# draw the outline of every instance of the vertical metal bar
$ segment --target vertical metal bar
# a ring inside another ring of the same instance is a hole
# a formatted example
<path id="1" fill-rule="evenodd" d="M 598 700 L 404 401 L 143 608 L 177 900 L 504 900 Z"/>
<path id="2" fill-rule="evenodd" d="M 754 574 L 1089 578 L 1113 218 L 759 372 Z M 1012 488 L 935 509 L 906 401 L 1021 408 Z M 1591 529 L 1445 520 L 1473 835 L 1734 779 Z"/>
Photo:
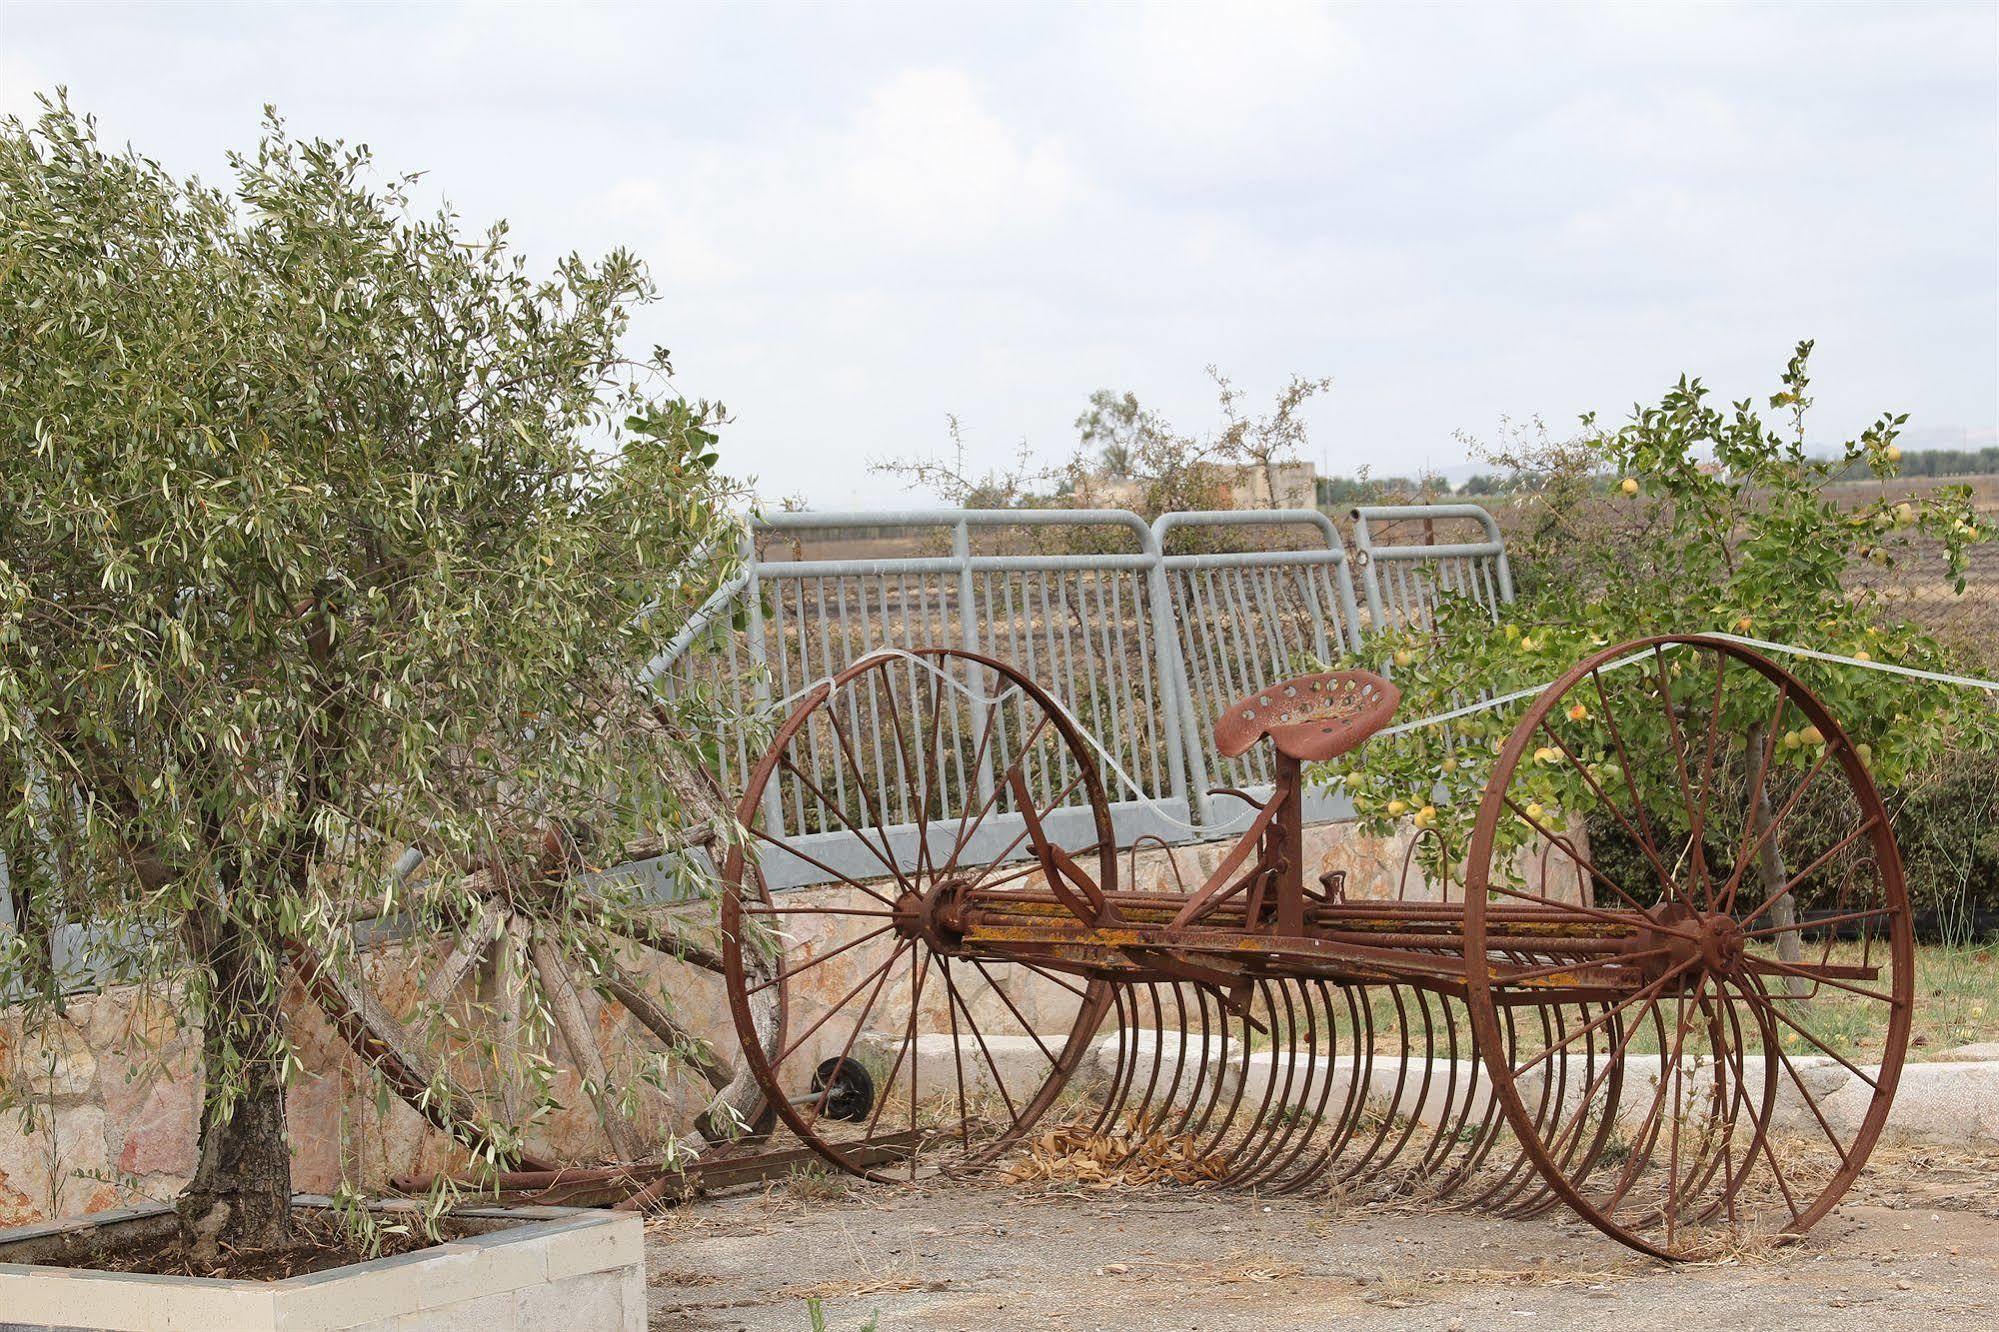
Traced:
<path id="1" fill-rule="evenodd" d="M 1275 569 L 1249 571 L 1246 576 L 1238 571 L 1239 585 L 1246 583 L 1256 594 L 1265 623 L 1265 635 L 1271 646 L 1273 655 L 1269 678 L 1275 679 L 1285 675 L 1290 657 L 1285 631 L 1285 620 L 1276 596 L 1279 574 Z"/>
<path id="2" fill-rule="evenodd" d="M 1301 598 L 1310 621 L 1314 655 L 1320 662 L 1329 662 L 1334 654 L 1330 651 L 1326 625 L 1327 618 L 1320 601 L 1315 575 L 1320 566 L 1301 566 L 1297 571 L 1301 593 Z"/>
<path id="3" fill-rule="evenodd" d="M 1159 698 L 1166 721 L 1169 772 L 1175 796 L 1185 801 L 1197 825 L 1209 822 L 1206 769 L 1198 725 L 1194 718 L 1185 657 L 1176 626 L 1159 524 L 1155 523 L 1148 532 L 1150 563 L 1147 576 L 1149 618 L 1158 665 Z"/>
<path id="4" fill-rule="evenodd" d="M 762 598 L 762 591 L 753 534 L 746 528 L 742 540 L 742 560 L 748 576 L 745 591 L 748 601 L 749 656 L 752 676 L 752 696 L 760 720 L 768 712 L 771 702 L 771 686 Z M 767 828 L 773 836 L 783 836 L 785 832 L 781 794 L 782 782 L 769 782 L 765 788 L 764 817 Z"/>
<path id="5" fill-rule="evenodd" d="M 1207 571 L 1210 608 L 1214 615 L 1211 625 L 1228 625 L 1236 631 L 1226 635 L 1224 643 L 1233 642 L 1235 660 L 1240 672 L 1235 685 L 1226 688 L 1211 704 L 1211 711 L 1217 712 L 1237 698 L 1262 688 L 1267 681 L 1250 656 L 1252 645 L 1248 642 L 1249 628 L 1238 620 L 1222 613 L 1220 606 L 1221 592 L 1213 571 Z M 1243 757 L 1261 777 L 1264 770 L 1261 753 L 1254 749 Z"/>
<path id="6" fill-rule="evenodd" d="M 1025 672 L 1029 679 L 1041 679 L 1041 668 L 1036 657 L 1033 618 L 1028 585 L 1029 574 L 1024 571 L 1019 574 L 1019 632 L 1025 648 Z M 1021 753 L 1015 757 L 1020 760 L 1022 778 L 1027 790 L 1039 794 L 1040 788 L 1037 784 L 1035 766 L 1032 760 L 1034 749 L 1040 742 L 1038 736 L 1030 746 L 1027 731 L 1023 729 L 1020 739 Z M 1008 590 L 1009 609 L 1012 605 L 1013 578 L 1010 574 L 1002 577 Z"/>
<path id="7" fill-rule="evenodd" d="M 829 678 L 838 672 L 832 661 L 831 635 L 826 612 L 824 577 L 814 577 L 812 585 L 817 602 L 816 625 L 820 647 L 821 678 Z M 846 788 L 846 768 L 836 736 L 833 741 L 829 762 L 834 780 L 833 797 L 842 813 L 853 815 Z M 807 642 L 815 626 L 805 620 L 804 588 L 801 584 L 799 615 L 801 639 L 800 657 L 803 687 L 813 681 L 811 659 L 807 652 Z M 852 731 L 859 731 L 854 715 L 855 698 L 850 694 L 843 700 L 837 700 L 827 711 L 829 732 L 841 701 L 847 704 Z M 825 790 L 824 773 L 816 774 L 821 790 Z M 860 774 L 856 774 L 857 783 L 866 780 Z"/>
<path id="8" fill-rule="evenodd" d="M 1157 570 L 1148 570 L 1145 580 L 1135 576 L 1130 581 L 1131 644 L 1125 648 L 1136 662 L 1136 668 L 1121 672 L 1130 714 L 1131 756 L 1127 766 L 1134 776 L 1146 783 L 1147 795 L 1175 797 L 1170 779 L 1161 781 L 1162 739 L 1165 729 L 1160 720 L 1162 710 L 1175 717 L 1173 745 L 1177 746 L 1177 713 L 1171 712 L 1176 703 L 1154 684 L 1154 665 L 1159 650 L 1149 631 L 1148 594 L 1151 574 Z M 1125 627 L 1124 579 L 1115 579 L 1111 585 L 1113 609 L 1121 635 Z M 1146 774 L 1145 758 L 1150 757 L 1149 778 Z"/>
<path id="9" fill-rule="evenodd" d="M 1374 556 L 1369 521 L 1363 511 L 1357 508 L 1350 512 L 1355 528 L 1356 549 L 1365 557 L 1363 568 L 1363 583 L 1367 609 L 1371 628 L 1379 633 L 1385 626 L 1377 577 L 1377 561 Z"/>
<path id="10" fill-rule="evenodd" d="M 1363 645 L 1359 614 L 1356 604 L 1350 561 L 1346 559 L 1343 551 L 1334 566 L 1336 571 L 1335 586 L 1342 617 L 1345 623 L 1347 641 L 1352 649 L 1358 651 Z"/>
<path id="11" fill-rule="evenodd" d="M 1189 606 L 1196 612 L 1186 631 L 1198 635 L 1203 645 L 1209 668 L 1208 677 L 1196 701 L 1204 718 L 1210 718 L 1237 696 L 1236 681 L 1230 669 L 1230 646 L 1227 621 L 1217 619 L 1217 597 L 1210 568 L 1196 567 L 1184 570 L 1186 583 L 1190 591 Z M 1213 759 L 1213 768 L 1231 783 L 1236 783 L 1248 755 L 1233 760 Z M 1211 733 L 1204 731 L 1201 736 L 1202 747 L 1206 749 Z"/>
<path id="12" fill-rule="evenodd" d="M 1125 743 L 1130 726 L 1120 726 L 1122 709 L 1117 698 L 1120 679 L 1129 682 L 1130 671 L 1126 655 L 1121 614 L 1114 618 L 1106 604 L 1104 583 L 1109 572 L 1097 569 L 1090 580 L 1096 600 L 1096 617 L 1102 639 L 1099 657 L 1109 666 L 1104 686 L 1110 702 L 1106 720 L 1110 735 L 1107 747 L 1124 769 L 1140 781 L 1144 780 L 1142 767 L 1133 765 Z M 1124 792 L 1115 774 L 1102 773 L 1107 790 L 1118 789 L 1120 799 L 1134 793 Z M 1154 793 L 1150 788 L 1144 794 Z"/>
<path id="13" fill-rule="evenodd" d="M 959 607 L 961 641 L 967 652 L 980 653 L 977 611 L 974 602 L 974 586 L 968 525 L 962 518 L 953 526 L 953 554 L 958 563 Z M 991 794 L 993 787 L 992 759 L 989 752 L 976 772 L 979 796 L 982 801 Z M 975 699 L 970 706 L 974 734 L 982 733 L 986 722 L 986 704 Z"/>

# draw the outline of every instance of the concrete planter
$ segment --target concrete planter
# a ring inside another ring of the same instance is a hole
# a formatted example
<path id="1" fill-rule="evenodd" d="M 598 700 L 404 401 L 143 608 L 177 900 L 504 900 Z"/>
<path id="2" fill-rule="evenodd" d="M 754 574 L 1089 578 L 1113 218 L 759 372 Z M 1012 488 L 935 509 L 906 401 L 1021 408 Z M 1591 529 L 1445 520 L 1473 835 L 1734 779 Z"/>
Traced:
<path id="1" fill-rule="evenodd" d="M 174 1226 L 171 1208 L 155 1205 L 0 1231 L 0 1330 L 116 1329 L 120 1332 L 311 1330 L 369 1332 L 463 1329 L 485 1332 L 642 1332 L 646 1325 L 643 1227 L 639 1215 L 556 1207 L 466 1209 L 455 1214 L 480 1233 L 414 1252 L 273 1282 L 158 1276 L 40 1265 L 56 1255 L 83 1262 L 91 1252 L 160 1235 Z M 326 1205 L 323 1198 L 300 1197 L 300 1206 Z"/>

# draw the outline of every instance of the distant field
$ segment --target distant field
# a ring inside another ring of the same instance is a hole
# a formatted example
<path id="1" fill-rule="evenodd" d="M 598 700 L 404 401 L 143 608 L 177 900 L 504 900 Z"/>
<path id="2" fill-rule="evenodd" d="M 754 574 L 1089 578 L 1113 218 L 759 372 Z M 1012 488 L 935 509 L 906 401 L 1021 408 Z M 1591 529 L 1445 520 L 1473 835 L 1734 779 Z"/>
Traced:
<path id="1" fill-rule="evenodd" d="M 1893 613 L 1921 624 L 1988 667 L 1999 669 L 1999 542 L 1988 542 L 1972 549 L 1964 593 L 1958 595 L 1942 573 L 1943 561 L 1940 543 L 1922 542 L 1894 568 L 1863 567 L 1849 580 L 1851 586 L 1877 590 Z M 1835 488 L 1834 495 L 1857 506 L 1882 496 L 1898 499 L 1944 485 L 1971 484 L 1975 507 L 1989 520 L 1999 521 L 1999 476 L 1989 475 L 1957 478 L 1928 479 L 1907 483 L 1854 483 Z"/>

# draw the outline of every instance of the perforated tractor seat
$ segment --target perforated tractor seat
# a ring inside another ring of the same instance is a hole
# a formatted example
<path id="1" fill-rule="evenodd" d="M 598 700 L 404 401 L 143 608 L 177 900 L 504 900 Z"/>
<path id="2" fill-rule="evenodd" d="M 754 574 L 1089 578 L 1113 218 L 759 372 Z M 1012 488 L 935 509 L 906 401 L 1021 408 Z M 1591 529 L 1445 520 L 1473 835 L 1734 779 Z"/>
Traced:
<path id="1" fill-rule="evenodd" d="M 1236 702 L 1216 721 L 1213 732 L 1217 750 L 1226 757 L 1237 757 L 1267 735 L 1280 753 L 1302 762 L 1325 761 L 1349 752 L 1388 724 L 1400 700 L 1399 690 L 1385 678 L 1370 672 L 1351 670 L 1308 675 L 1274 684 Z"/>

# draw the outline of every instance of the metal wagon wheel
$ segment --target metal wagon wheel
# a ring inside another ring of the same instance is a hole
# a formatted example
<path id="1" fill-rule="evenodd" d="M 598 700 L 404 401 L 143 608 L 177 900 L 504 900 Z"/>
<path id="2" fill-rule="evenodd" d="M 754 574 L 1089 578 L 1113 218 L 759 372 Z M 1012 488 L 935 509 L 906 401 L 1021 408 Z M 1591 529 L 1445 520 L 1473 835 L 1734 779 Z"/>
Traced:
<path id="1" fill-rule="evenodd" d="M 1033 682 L 1002 662 L 961 650 L 929 649 L 870 656 L 816 689 L 786 720 L 752 776 L 736 814 L 746 837 L 724 863 L 723 948 L 731 1005 L 747 1044 L 754 1001 L 782 990 L 791 1030 L 775 1054 L 751 1045 L 747 1062 L 790 1131 L 834 1165 L 869 1178 L 915 1177 L 920 1157 L 944 1170 L 982 1165 L 1010 1147 L 1054 1104 L 1081 1063 L 1111 1001 L 1112 987 L 1029 961 L 1000 963 L 955 951 L 952 935 L 961 894 L 974 889 L 1013 893 L 1063 911 L 1028 852 L 1028 825 L 1035 821 L 1108 892 L 1116 890 L 1116 843 L 1096 764 L 1079 730 Z M 865 1141 L 905 1133 L 920 1149 L 898 1165 L 879 1168 Z M 772 896 L 765 885 L 782 875 L 816 884 Z"/>
<path id="2" fill-rule="evenodd" d="M 482 872 L 465 883 L 465 911 L 441 942 L 428 936 L 389 940 L 350 966 L 335 967 L 306 947 L 289 949 L 302 984 L 338 1033 L 412 1109 L 474 1156 L 502 1169 L 533 1171 L 678 1159 L 767 1135 L 775 1120 L 736 1045 L 736 1031 L 703 1018 L 724 1011 L 723 961 L 715 947 L 712 902 L 603 916 L 597 922 L 558 930 L 550 922 L 553 903 L 590 890 L 559 874 L 545 874 L 533 884 L 500 885 Z M 775 993 L 751 1006 L 748 1039 L 775 1050 L 783 1036 L 782 994 Z"/>
<path id="3" fill-rule="evenodd" d="M 1675 635 L 1612 647 L 1585 660 L 1538 697 L 1506 741 L 1482 799 L 1467 862 L 1467 1001 L 1507 1124 L 1551 1187 L 1595 1227 L 1633 1247 L 1666 1258 L 1696 1258 L 1743 1238 L 1797 1236 L 1827 1214 L 1857 1177 L 1883 1127 L 1907 1047 L 1913 985 L 1912 927 L 1895 837 L 1861 754 L 1822 702 L 1794 677 L 1759 654 L 1723 640 Z M 1509 1013 L 1583 999 L 1596 1013 L 1535 1040 L 1536 1023 L 1513 1021 L 1511 1042 L 1498 1039 Z M 1584 1040 L 1611 1055 L 1583 1068 Z"/>

